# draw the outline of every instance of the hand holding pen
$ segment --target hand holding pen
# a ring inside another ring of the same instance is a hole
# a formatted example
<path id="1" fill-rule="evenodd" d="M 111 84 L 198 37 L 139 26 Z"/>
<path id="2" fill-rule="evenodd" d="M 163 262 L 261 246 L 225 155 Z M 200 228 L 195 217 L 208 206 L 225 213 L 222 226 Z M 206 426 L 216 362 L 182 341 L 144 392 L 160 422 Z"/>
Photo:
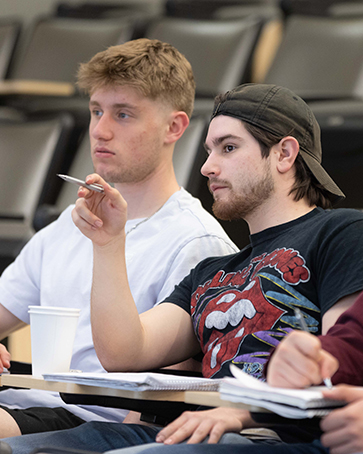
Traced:
<path id="1" fill-rule="evenodd" d="M 296 308 L 294 309 L 296 318 L 297 318 L 301 328 L 303 331 L 309 333 L 309 331 L 306 323 L 302 313 L 299 308 Z M 328 389 L 332 389 L 333 386 L 330 377 L 326 377 L 322 379 L 325 385 Z"/>
<path id="2" fill-rule="evenodd" d="M 57 174 L 57 176 L 61 178 L 67 182 L 74 184 L 78 186 L 84 187 L 91 190 L 101 193 L 103 193 L 104 189 L 102 185 L 98 184 L 88 184 L 84 181 L 67 175 Z"/>
<path id="3" fill-rule="evenodd" d="M 124 229 L 127 218 L 127 205 L 125 201 L 118 190 L 112 187 L 97 174 L 91 174 L 86 177 L 85 181 L 65 175 L 57 175 L 66 181 L 79 186 L 78 195 L 79 197 L 72 212 L 72 218 L 74 223 L 84 235 L 91 239 L 94 245 L 105 246 L 111 242 L 120 241 L 125 237 Z"/>
<path id="4" fill-rule="evenodd" d="M 272 386 L 288 388 L 305 388 L 314 385 L 318 385 L 322 382 L 324 378 L 331 377 L 336 371 L 339 365 L 338 360 L 322 348 L 319 337 L 302 330 L 295 329 L 282 339 L 272 354 L 267 369 L 267 381 Z M 307 329 L 306 322 L 304 326 Z"/>

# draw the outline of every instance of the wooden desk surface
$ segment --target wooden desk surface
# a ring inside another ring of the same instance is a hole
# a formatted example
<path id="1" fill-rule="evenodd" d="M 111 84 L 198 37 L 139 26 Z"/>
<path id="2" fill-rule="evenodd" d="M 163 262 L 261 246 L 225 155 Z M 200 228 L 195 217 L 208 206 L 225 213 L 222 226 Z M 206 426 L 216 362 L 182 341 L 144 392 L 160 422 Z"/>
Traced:
<path id="1" fill-rule="evenodd" d="M 215 407 L 222 406 L 246 409 L 255 412 L 267 412 L 267 410 L 259 407 L 241 403 L 236 403 L 220 399 L 219 392 L 197 391 L 135 391 L 123 390 L 105 387 L 82 385 L 71 383 L 49 381 L 29 375 L 4 374 L 0 376 L 0 386 L 6 386 L 44 390 L 63 393 L 96 395 L 118 397 L 135 399 L 169 401 L 180 402 Z"/>
<path id="2" fill-rule="evenodd" d="M 182 402 L 184 401 L 184 391 L 135 391 L 123 390 L 105 387 L 82 385 L 70 383 L 51 381 L 47 381 L 43 379 L 29 375 L 4 374 L 0 376 L 0 386 L 6 386 L 35 389 L 57 392 L 75 394 L 81 394 L 98 395 L 136 399 L 153 400 L 162 400 Z"/>

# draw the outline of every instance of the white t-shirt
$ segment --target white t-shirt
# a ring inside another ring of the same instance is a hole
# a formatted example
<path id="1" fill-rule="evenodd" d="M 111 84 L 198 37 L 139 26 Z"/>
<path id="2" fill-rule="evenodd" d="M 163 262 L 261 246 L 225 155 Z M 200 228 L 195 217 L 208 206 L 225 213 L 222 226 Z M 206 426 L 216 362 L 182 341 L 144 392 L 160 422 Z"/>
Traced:
<path id="1" fill-rule="evenodd" d="M 90 319 L 90 297 L 92 278 L 93 254 L 92 242 L 81 233 L 73 223 L 71 216 L 73 206 L 69 206 L 61 215 L 59 219 L 35 234 L 16 259 L 3 273 L 0 279 L 0 303 L 22 321 L 29 324 L 28 305 L 75 307 L 81 309 L 74 346 L 71 368 L 84 371 L 104 372 L 93 346 Z M 201 205 L 200 201 L 194 198 L 186 190 L 182 189 L 172 195 L 160 210 L 148 219 L 139 219 L 128 221 L 126 225 L 126 257 L 128 277 L 133 296 L 140 313 L 150 308 L 167 297 L 187 273 L 200 261 L 207 257 L 236 253 L 238 249 L 228 237 L 220 225 Z M 0 404 L 15 408 L 25 408 L 33 406 L 62 406 L 85 420 L 95 420 L 122 421 L 126 414 L 124 410 L 102 407 L 67 405 L 61 400 L 58 394 L 44 391 L 11 389 L 0 392 Z"/>

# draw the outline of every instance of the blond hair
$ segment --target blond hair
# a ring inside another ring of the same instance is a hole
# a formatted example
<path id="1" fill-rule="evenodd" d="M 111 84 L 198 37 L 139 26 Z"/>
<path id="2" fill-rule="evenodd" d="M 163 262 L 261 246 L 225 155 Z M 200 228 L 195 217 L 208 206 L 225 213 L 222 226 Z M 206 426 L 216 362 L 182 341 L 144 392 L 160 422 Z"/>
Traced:
<path id="1" fill-rule="evenodd" d="M 195 83 L 192 69 L 190 63 L 179 51 L 169 44 L 156 40 L 143 38 L 124 43 L 120 45 L 112 46 L 105 50 L 96 54 L 89 62 L 81 64 L 78 73 L 78 84 L 79 88 L 89 94 L 101 88 L 122 86 L 127 85 L 139 90 L 144 96 L 153 99 L 160 99 L 169 104 L 175 109 L 183 111 L 190 117 L 194 108 Z"/>

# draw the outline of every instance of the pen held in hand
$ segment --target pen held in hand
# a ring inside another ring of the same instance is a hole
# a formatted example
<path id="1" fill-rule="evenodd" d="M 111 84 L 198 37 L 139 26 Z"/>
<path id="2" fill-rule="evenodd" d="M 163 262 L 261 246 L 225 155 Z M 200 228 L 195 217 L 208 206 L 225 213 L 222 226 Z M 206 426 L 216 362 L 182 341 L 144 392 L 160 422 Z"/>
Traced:
<path id="1" fill-rule="evenodd" d="M 66 181 L 76 185 L 86 187 L 86 188 L 97 192 L 102 193 L 104 192 L 104 188 L 100 185 L 95 183 L 93 184 L 88 184 L 84 181 L 67 175 L 58 174 L 56 175 Z"/>
<path id="2" fill-rule="evenodd" d="M 306 332 L 309 332 L 307 325 L 303 316 L 302 313 L 299 308 L 295 308 L 294 310 L 295 312 L 295 316 L 297 319 L 299 323 L 302 330 Z M 332 389 L 333 387 L 332 383 L 330 378 L 324 378 L 323 381 L 325 385 L 328 389 Z"/>

